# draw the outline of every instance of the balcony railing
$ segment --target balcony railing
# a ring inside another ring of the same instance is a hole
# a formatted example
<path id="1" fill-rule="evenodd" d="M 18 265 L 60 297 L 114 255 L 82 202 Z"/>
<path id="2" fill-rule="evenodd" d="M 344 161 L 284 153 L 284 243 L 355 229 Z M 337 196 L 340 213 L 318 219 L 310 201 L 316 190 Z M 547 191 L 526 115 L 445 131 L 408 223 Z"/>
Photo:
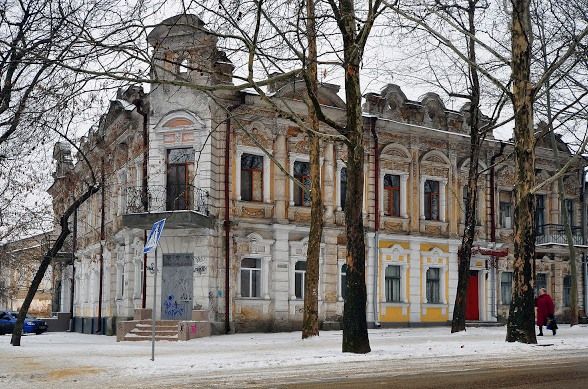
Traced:
<path id="1" fill-rule="evenodd" d="M 566 229 L 564 225 L 558 224 L 544 224 L 546 225 L 537 226 L 535 231 L 536 237 L 536 244 L 560 244 L 564 245 L 568 243 L 566 236 Z M 572 240 L 574 245 L 580 245 L 584 244 L 583 240 L 581 227 L 577 226 L 572 226 Z"/>
<path id="2" fill-rule="evenodd" d="M 192 185 L 181 185 L 172 187 L 160 186 L 149 186 L 146 190 L 142 187 L 128 187 L 126 193 L 126 213 L 162 212 L 167 211 L 192 210 L 204 215 L 209 216 L 208 192 Z"/>

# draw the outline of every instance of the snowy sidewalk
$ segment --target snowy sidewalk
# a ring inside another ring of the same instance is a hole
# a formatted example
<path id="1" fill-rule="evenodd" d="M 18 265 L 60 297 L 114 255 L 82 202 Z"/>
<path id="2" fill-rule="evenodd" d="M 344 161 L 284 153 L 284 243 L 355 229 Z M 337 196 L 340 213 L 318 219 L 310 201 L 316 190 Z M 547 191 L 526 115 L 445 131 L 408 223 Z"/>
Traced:
<path id="1" fill-rule="evenodd" d="M 446 369 L 451 366 L 479 364 L 490 365 L 504 361 L 539 359 L 586 355 L 588 348 L 588 326 L 582 325 L 571 328 L 563 324 L 556 337 L 549 335 L 538 338 L 539 344 L 547 347 L 505 342 L 506 327 L 469 328 L 466 333 L 450 334 L 450 327 L 370 330 L 371 353 L 365 355 L 341 354 L 341 331 L 325 331 L 317 338 L 302 341 L 300 332 L 265 334 L 238 334 L 196 339 L 186 342 L 157 342 L 155 362 L 150 361 L 151 342 L 116 342 L 115 337 L 111 337 L 70 333 L 49 333 L 38 336 L 25 336 L 20 347 L 9 346 L 10 335 L 0 336 L 0 383 L 5 383 L 12 387 L 90 387 L 100 385 L 110 387 L 140 387 L 176 385 L 195 381 L 229 385 L 238 381 L 242 384 L 255 379 L 307 374 L 308 370 L 317 374 L 337 374 L 342 371 L 392 369 L 405 373 L 416 373 L 424 367 Z"/>

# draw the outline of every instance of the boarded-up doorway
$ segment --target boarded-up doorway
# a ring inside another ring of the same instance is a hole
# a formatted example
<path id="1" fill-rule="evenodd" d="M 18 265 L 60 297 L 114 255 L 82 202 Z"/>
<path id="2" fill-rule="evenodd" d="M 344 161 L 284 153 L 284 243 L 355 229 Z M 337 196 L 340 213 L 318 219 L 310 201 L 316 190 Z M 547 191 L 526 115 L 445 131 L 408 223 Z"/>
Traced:
<path id="1" fill-rule="evenodd" d="M 162 284 L 162 297 L 161 316 L 162 320 L 190 320 L 192 315 L 193 285 L 193 254 L 163 254 Z"/>

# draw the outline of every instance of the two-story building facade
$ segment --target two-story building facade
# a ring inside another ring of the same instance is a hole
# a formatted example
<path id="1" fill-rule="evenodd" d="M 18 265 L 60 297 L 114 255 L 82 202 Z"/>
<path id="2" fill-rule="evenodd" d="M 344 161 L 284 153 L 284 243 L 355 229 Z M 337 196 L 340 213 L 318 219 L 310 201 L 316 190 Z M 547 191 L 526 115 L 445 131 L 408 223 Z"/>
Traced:
<path id="1" fill-rule="evenodd" d="M 64 275 L 63 285 L 75 285 L 61 290 L 64 311 L 73 297 L 76 330 L 86 332 L 111 332 L 116 321 L 132 318 L 135 308 L 151 308 L 154 296 L 156 315 L 160 319 L 188 320 L 193 310 L 205 311 L 216 332 L 253 330 L 266 331 L 298 329 L 302 320 L 306 251 L 310 218 L 309 195 L 292 183 L 285 171 L 305 184 L 310 172 L 306 134 L 293 122 L 280 115 L 265 98 L 251 91 L 208 91 L 165 83 L 156 84 L 147 95 L 138 87 L 120 92 L 98 125 L 84 139 L 74 165 L 62 144 L 56 155 L 57 177 L 51 190 L 56 214 L 78 189 L 70 187 L 90 176 L 88 165 L 103 188 L 81 207 L 76 218 L 75 264 Z M 380 92 L 365 95 L 365 187 L 363 204 L 345 204 L 347 146 L 329 139 L 322 140 L 321 179 L 325 211 L 320 263 L 319 316 L 325 328 L 335 328 L 341 319 L 345 297 L 346 239 L 343 214 L 348 206 L 362 207 L 366 226 L 368 307 L 367 316 L 370 325 L 444 324 L 451 319 L 457 281 L 457 252 L 463 227 L 463 199 L 467 173 L 469 143 L 466 106 L 459 111 L 448 110 L 438 96 L 430 92 L 417 101 L 409 100 L 398 86 L 388 85 Z M 512 255 L 493 260 L 484 249 L 511 248 L 514 174 L 509 145 L 488 137 L 481 155 L 476 252 L 471 261 L 468 319 L 494 322 L 507 305 Z M 233 67 L 199 18 L 190 15 L 170 18 L 154 28 L 147 38 L 154 49 L 154 76 L 166 81 L 175 77 L 199 85 L 231 84 Z M 547 231 L 557 232 L 561 213 L 554 185 L 547 186 L 538 198 L 538 225 L 548 241 L 538 247 L 537 268 L 562 309 L 565 304 L 568 269 L 566 251 L 549 237 Z M 307 108 L 301 99 L 302 81 L 292 80 L 269 85 L 268 97 L 304 117 Z M 566 205 L 576 227 L 583 221 L 584 207 L 580 200 L 583 166 L 577 165 L 566 179 Z M 336 121 L 344 121 L 345 110 L 336 85 L 321 84 L 318 95 L 326 113 Z M 144 256 L 142 250 L 150 224 L 165 217 L 166 225 L 157 251 Z M 537 177 L 552 175 L 555 166 L 550 150 L 538 148 Z M 155 297 L 151 270 L 156 263 L 159 270 Z M 583 240 L 577 242 L 582 255 Z"/>

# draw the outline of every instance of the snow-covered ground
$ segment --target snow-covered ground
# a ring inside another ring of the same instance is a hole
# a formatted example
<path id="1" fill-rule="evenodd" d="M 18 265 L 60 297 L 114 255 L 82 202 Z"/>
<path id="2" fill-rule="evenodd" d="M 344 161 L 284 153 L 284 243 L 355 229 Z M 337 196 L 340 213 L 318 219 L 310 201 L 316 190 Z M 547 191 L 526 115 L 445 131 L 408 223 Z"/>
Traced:
<path id="1" fill-rule="evenodd" d="M 549 335 L 539 338 L 539 346 L 505 342 L 506 327 L 471 328 L 465 333 L 451 335 L 449 327 L 370 330 L 371 353 L 365 355 L 341 354 L 341 331 L 323 331 L 318 338 L 300 340 L 301 332 L 264 334 L 237 334 L 197 339 L 186 342 L 157 342 L 155 362 L 150 361 L 151 342 L 116 342 L 115 337 L 66 333 L 50 333 L 22 338 L 22 347 L 9 346 L 10 335 L 0 336 L 0 383 L 5 383 L 12 387 L 106 387 L 157 387 L 195 382 L 206 387 L 214 381 L 214 386 L 243 384 L 293 378 L 303 379 L 322 374 L 375 374 L 380 371 L 416 374 L 424 369 L 441 371 L 482 365 L 486 366 L 542 359 L 553 359 L 586 355 L 588 348 L 588 326 L 582 325 L 571 328 L 563 324 L 556 337 Z"/>

